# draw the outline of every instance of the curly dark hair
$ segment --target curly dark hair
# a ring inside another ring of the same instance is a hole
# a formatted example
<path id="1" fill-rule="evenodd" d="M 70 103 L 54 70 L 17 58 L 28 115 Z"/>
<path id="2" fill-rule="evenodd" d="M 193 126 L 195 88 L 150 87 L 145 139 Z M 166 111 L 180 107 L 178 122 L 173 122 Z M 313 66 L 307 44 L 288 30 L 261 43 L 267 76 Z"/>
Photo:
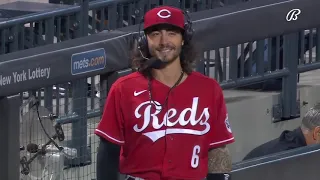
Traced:
<path id="1" fill-rule="evenodd" d="M 188 42 L 185 40 L 184 44 L 181 49 L 180 57 L 180 61 L 182 68 L 182 69 L 185 73 L 190 74 L 193 70 L 196 64 L 199 55 L 196 50 L 195 45 L 192 41 Z M 150 76 L 150 71 L 148 67 L 147 69 L 146 63 L 146 59 L 142 57 L 141 53 L 142 52 L 144 56 L 148 56 L 149 58 L 149 52 L 144 52 L 143 50 L 140 52 L 138 48 L 138 43 L 136 39 L 132 48 L 131 54 L 132 66 L 133 71 L 137 71 L 139 72 L 145 76 Z"/>

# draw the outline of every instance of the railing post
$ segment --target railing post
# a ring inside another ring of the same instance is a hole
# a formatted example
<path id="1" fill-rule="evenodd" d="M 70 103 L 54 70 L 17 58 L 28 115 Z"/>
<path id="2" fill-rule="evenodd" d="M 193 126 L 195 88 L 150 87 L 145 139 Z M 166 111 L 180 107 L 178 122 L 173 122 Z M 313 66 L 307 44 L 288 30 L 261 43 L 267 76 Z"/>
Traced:
<path id="1" fill-rule="evenodd" d="M 163 3 L 165 5 L 173 6 L 176 7 L 180 8 L 180 1 L 178 0 L 164 0 Z"/>
<path id="2" fill-rule="evenodd" d="M 142 21 L 144 14 L 144 8 L 145 2 L 144 0 L 140 0 L 136 2 L 136 7 L 134 12 L 135 18 L 135 23 L 133 24 L 138 24 Z"/>
<path id="3" fill-rule="evenodd" d="M 315 43 L 317 44 L 316 49 L 316 62 L 319 62 L 320 60 L 320 45 L 319 47 L 320 41 L 320 28 L 318 28 L 320 27 L 316 28 L 316 33 L 317 31 L 316 36 L 316 42 Z"/>
<path id="4" fill-rule="evenodd" d="M 201 59 L 203 60 L 197 62 L 196 67 L 196 71 L 204 75 L 205 75 L 205 59 Z"/>
<path id="5" fill-rule="evenodd" d="M 77 114 L 81 118 L 77 121 L 72 123 L 72 137 L 71 141 L 66 142 L 67 146 L 77 149 L 78 158 L 70 161 L 66 161 L 65 165 L 78 165 L 82 166 L 86 165 L 91 164 L 91 156 L 89 153 L 89 148 L 87 142 L 87 119 L 88 121 L 87 112 L 87 99 L 88 91 L 87 78 L 83 78 L 85 79 L 80 79 L 72 82 L 72 111 Z M 77 29 L 75 34 L 77 38 L 81 37 L 88 36 L 88 16 L 89 0 L 80 0 L 81 11 L 77 18 L 79 22 L 77 25 L 78 29 Z M 94 86 L 94 84 L 92 81 L 91 85 Z"/>
<path id="6" fill-rule="evenodd" d="M 299 102 L 299 100 L 297 103 L 297 90 L 298 60 L 298 51 L 299 49 L 298 44 L 299 34 L 297 33 L 290 33 L 292 34 L 284 35 L 284 41 L 283 46 L 284 48 L 283 59 L 284 68 L 286 68 L 290 71 L 290 75 L 286 77 L 283 78 L 282 100 L 282 119 L 285 120 L 292 119 L 300 116 L 299 107 L 300 107 Z"/>
<path id="7" fill-rule="evenodd" d="M 112 30 L 118 28 L 118 24 L 117 26 L 118 22 L 119 24 L 118 20 L 119 14 L 118 16 L 117 8 L 117 4 L 116 2 L 114 3 L 110 6 L 108 6 L 108 19 L 107 28 L 108 30 Z M 119 22 L 121 23 L 123 23 L 123 22 Z M 104 23 L 103 21 L 102 23 Z"/>
<path id="8" fill-rule="evenodd" d="M 88 151 L 87 138 L 87 118 L 88 120 L 87 113 L 87 88 L 88 90 L 86 79 L 81 79 L 71 82 L 73 83 L 72 90 L 73 90 L 72 95 L 72 108 L 73 112 L 77 114 L 80 118 L 78 121 L 72 123 L 72 136 L 71 147 L 77 149 L 78 155 L 77 159 L 72 161 L 71 165 L 86 165 L 91 163 L 91 157 Z"/>
<path id="9" fill-rule="evenodd" d="M 265 50 L 264 50 L 265 45 L 265 41 L 264 40 L 260 40 L 256 42 L 256 47 L 257 45 L 256 50 L 257 54 L 256 58 L 257 56 L 256 63 L 256 73 L 259 75 L 265 74 L 264 69 L 266 65 L 264 57 Z"/>
<path id="10" fill-rule="evenodd" d="M 88 30 L 89 18 L 89 14 L 88 16 L 89 8 L 89 0 L 77 0 L 77 4 L 79 4 L 81 8 L 79 13 L 78 11 L 76 15 L 76 20 L 73 22 L 72 27 L 74 30 L 74 38 L 80 38 L 78 37 L 88 36 L 89 28 Z M 67 27 L 68 29 L 71 27 Z"/>
<path id="11" fill-rule="evenodd" d="M 54 43 L 54 17 L 52 17 L 45 20 L 45 44 L 50 44 Z M 53 86 L 49 86 L 44 88 L 44 107 L 48 109 L 51 112 L 53 112 Z M 41 98 L 41 93 L 38 96 L 40 100 Z M 59 109 L 59 107 L 58 107 L 55 109 Z M 57 96 L 56 98 L 58 98 Z"/>
<path id="12" fill-rule="evenodd" d="M 230 48 L 229 57 L 229 80 L 235 80 L 237 79 L 238 69 L 238 58 L 237 60 L 238 48 L 236 44 L 235 46 L 231 46 Z"/>
<path id="13" fill-rule="evenodd" d="M 2 146 L 0 149 L 0 179 L 7 180 L 19 180 L 20 176 L 20 172 L 19 168 L 20 166 L 19 161 L 20 153 L 19 149 L 20 147 L 19 142 L 20 126 L 19 107 L 21 103 L 20 94 L 15 96 L 7 97 L 0 97 L 0 115 L 1 119 L 0 132 L 0 142 Z"/>
<path id="14" fill-rule="evenodd" d="M 82 20 L 80 27 L 81 25 L 82 31 L 81 29 L 82 35 L 83 36 L 88 36 L 89 28 L 88 30 L 89 26 L 88 28 L 89 22 L 89 14 L 88 16 L 89 10 L 89 0 L 81 0 L 81 8 L 82 6 L 81 11 L 82 11 L 81 13 L 82 17 L 81 22 Z"/>

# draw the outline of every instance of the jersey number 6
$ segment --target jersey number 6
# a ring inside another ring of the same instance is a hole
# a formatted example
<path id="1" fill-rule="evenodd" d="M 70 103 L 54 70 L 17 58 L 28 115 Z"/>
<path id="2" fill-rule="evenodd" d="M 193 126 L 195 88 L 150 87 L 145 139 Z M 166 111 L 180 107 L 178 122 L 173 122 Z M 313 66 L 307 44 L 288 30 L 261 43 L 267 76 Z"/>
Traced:
<path id="1" fill-rule="evenodd" d="M 196 168 L 198 167 L 199 163 L 199 159 L 200 147 L 199 145 L 195 145 L 193 149 L 193 151 L 191 159 L 191 167 Z"/>

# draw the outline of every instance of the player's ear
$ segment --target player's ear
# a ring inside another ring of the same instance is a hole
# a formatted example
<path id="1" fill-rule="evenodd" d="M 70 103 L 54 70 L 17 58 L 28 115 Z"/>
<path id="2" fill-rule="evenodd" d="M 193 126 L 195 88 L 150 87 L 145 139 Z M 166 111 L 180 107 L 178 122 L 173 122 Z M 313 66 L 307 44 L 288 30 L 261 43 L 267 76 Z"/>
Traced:
<path id="1" fill-rule="evenodd" d="M 319 137 L 320 133 L 320 126 L 316 126 L 318 127 L 315 127 L 315 131 Z"/>
<path id="2" fill-rule="evenodd" d="M 320 126 L 316 126 L 313 131 L 313 136 L 314 140 L 320 140 Z"/>

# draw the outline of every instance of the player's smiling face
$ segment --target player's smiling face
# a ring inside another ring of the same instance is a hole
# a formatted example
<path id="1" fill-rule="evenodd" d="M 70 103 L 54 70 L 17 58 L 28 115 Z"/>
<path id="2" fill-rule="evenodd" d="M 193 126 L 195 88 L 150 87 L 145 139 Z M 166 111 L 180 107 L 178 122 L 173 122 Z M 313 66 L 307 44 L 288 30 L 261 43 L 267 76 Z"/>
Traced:
<path id="1" fill-rule="evenodd" d="M 151 55 L 156 57 L 163 61 L 171 62 L 179 58 L 183 42 L 183 38 L 181 32 L 181 30 L 175 27 L 168 25 L 161 25 L 154 28 L 147 33 L 148 43 L 148 47 Z"/>

